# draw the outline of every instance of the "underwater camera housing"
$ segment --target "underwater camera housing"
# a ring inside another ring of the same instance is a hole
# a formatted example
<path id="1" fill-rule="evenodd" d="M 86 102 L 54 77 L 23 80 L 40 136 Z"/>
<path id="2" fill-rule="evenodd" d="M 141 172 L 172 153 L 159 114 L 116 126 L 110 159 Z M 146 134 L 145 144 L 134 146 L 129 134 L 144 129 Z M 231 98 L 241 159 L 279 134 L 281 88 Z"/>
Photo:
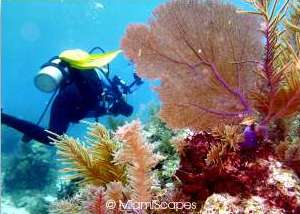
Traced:
<path id="1" fill-rule="evenodd" d="M 114 115 L 121 114 L 126 116 L 130 116 L 131 115 L 133 111 L 133 107 L 126 102 L 126 95 L 133 93 L 143 82 L 141 78 L 135 73 L 133 75 L 134 79 L 132 83 L 128 84 L 118 76 L 113 76 L 113 78 L 109 78 L 109 74 L 103 71 L 103 69 L 97 69 L 99 77 L 100 78 L 103 85 L 103 91 L 100 106 L 102 106 L 106 109 L 108 114 L 112 114 Z"/>
<path id="2" fill-rule="evenodd" d="M 49 60 L 46 64 L 42 65 L 40 70 L 34 79 L 35 86 L 40 90 L 47 93 L 52 92 L 58 89 L 64 79 L 69 75 L 69 71 L 67 66 L 57 57 L 53 57 L 53 58 Z"/>

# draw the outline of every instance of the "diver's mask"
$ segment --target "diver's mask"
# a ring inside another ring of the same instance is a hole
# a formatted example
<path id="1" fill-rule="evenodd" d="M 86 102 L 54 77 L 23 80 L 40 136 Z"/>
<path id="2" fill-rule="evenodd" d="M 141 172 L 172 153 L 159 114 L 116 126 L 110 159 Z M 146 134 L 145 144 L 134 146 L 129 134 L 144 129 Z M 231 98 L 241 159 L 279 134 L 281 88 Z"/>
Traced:
<path id="1" fill-rule="evenodd" d="M 46 64 L 43 65 L 37 75 L 35 76 L 34 81 L 36 87 L 40 90 L 44 92 L 52 92 L 58 89 L 58 88 L 64 80 L 68 79 L 67 76 L 69 76 L 69 70 L 67 64 L 63 62 L 57 57 L 53 57 L 53 58 L 49 60 Z"/>

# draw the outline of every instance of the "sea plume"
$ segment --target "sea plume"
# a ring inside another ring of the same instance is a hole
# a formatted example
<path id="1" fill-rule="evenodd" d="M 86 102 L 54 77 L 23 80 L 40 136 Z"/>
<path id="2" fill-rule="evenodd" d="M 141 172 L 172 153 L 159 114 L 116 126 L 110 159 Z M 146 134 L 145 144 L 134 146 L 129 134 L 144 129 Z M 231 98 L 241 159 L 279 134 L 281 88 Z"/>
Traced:
<path id="1" fill-rule="evenodd" d="M 219 123 L 227 123 L 238 120 L 251 112 L 247 97 L 248 90 L 253 89 L 256 76 L 252 71 L 261 55 L 262 49 L 260 34 L 255 30 L 258 24 L 256 19 L 247 15 L 237 14 L 233 6 L 214 1 L 198 0 L 175 0 L 167 3 L 156 9 L 148 26 L 140 25 L 130 25 L 122 41 L 122 47 L 128 57 L 136 63 L 138 74 L 144 77 L 162 80 L 158 89 L 162 102 L 161 116 L 171 128 L 191 128 L 198 131 L 215 125 Z"/>
<path id="2" fill-rule="evenodd" d="M 151 200 L 151 193 L 150 189 L 152 185 L 151 170 L 156 164 L 160 157 L 160 156 L 154 154 L 150 145 L 146 144 L 144 138 L 141 133 L 142 129 L 142 124 L 138 121 L 134 121 L 119 128 L 116 133 L 116 138 L 123 142 L 123 146 L 119 152 L 115 154 L 115 161 L 118 163 L 127 163 L 128 177 L 128 181 L 130 186 L 132 190 L 131 196 L 132 200 L 139 202 L 147 202 Z"/>
<path id="3" fill-rule="evenodd" d="M 300 13 L 299 15 L 299 3 L 295 2 L 294 9 L 291 15 L 291 20 L 286 19 L 289 3 L 292 1 L 286 0 L 282 2 L 275 0 L 252 0 L 250 1 L 255 9 L 256 10 L 248 13 L 252 13 L 261 17 L 263 21 L 260 29 L 264 34 L 266 42 L 265 41 L 264 56 L 260 65 L 256 70 L 256 73 L 261 77 L 257 84 L 258 88 L 252 92 L 250 97 L 254 100 L 254 107 L 263 117 L 262 123 L 268 123 L 281 118 L 290 117 L 300 112 L 300 69 L 299 65 L 300 55 L 299 48 L 300 42 L 299 31 L 300 33 L 299 22 Z"/>
<path id="4" fill-rule="evenodd" d="M 78 180 L 83 183 L 87 184 L 100 185 L 102 186 L 112 181 L 120 181 L 124 183 L 126 182 L 125 171 L 125 166 L 121 164 L 117 165 L 113 163 L 113 153 L 116 148 L 116 146 L 105 127 L 101 125 L 96 123 L 90 124 L 87 140 L 87 144 L 90 146 L 83 145 L 80 141 L 66 135 L 61 136 L 57 136 L 57 139 L 53 139 L 58 150 L 58 154 L 61 162 L 65 165 L 64 171 L 72 174 L 68 177 Z"/>

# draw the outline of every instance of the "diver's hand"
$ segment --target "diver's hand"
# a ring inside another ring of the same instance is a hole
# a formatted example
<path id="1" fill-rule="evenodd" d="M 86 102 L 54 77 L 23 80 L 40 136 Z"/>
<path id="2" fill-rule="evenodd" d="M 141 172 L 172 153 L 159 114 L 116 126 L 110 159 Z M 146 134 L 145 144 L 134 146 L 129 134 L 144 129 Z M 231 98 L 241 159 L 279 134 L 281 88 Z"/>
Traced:
<path id="1" fill-rule="evenodd" d="M 109 109 L 109 113 L 113 114 L 114 115 L 118 115 L 120 114 L 127 117 L 131 116 L 133 112 L 133 106 L 132 106 L 127 103 L 122 99 L 114 103 L 114 105 Z"/>

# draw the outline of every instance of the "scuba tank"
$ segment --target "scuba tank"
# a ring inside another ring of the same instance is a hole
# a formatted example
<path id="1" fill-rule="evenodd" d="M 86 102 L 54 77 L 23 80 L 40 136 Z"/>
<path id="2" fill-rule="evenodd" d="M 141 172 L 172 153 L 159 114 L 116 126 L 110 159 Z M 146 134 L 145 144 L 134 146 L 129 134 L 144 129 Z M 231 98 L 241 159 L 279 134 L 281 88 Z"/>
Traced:
<path id="1" fill-rule="evenodd" d="M 67 66 L 63 66 L 64 63 L 57 57 L 55 57 L 51 59 L 50 58 L 49 62 L 43 65 L 40 70 L 37 74 L 34 79 L 34 83 L 36 87 L 40 90 L 44 92 L 53 92 L 57 90 L 61 84 L 61 83 L 69 72 Z"/>

